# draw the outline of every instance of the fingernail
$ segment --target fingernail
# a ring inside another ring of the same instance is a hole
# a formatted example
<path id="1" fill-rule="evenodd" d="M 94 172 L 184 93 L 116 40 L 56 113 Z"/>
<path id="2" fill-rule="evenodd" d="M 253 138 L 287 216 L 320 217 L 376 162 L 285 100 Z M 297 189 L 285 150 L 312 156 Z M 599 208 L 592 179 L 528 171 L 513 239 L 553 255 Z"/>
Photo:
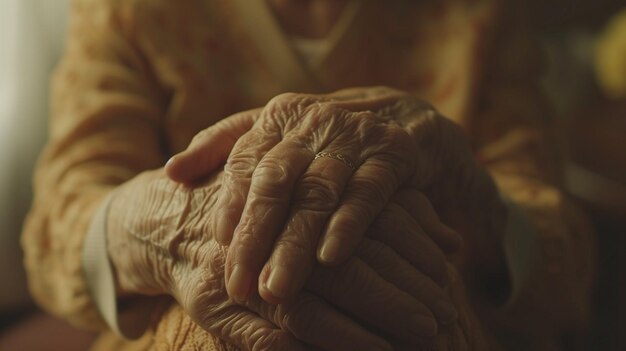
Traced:
<path id="1" fill-rule="evenodd" d="M 252 284 L 253 277 L 251 273 L 239 265 L 235 265 L 232 272 L 227 286 L 227 290 L 229 294 L 236 302 L 241 303 L 245 301 L 248 297 Z"/>
<path id="2" fill-rule="evenodd" d="M 216 219 L 216 229 L 217 231 L 215 239 L 222 245 L 228 245 L 231 241 L 236 230 L 231 224 L 229 220 L 226 218 L 227 216 L 224 211 L 220 211 Z"/>
<path id="3" fill-rule="evenodd" d="M 433 311 L 437 318 L 440 323 L 446 325 L 453 323 L 458 317 L 458 313 L 454 306 L 445 300 L 439 300 L 434 303 L 433 307 Z"/>
<path id="4" fill-rule="evenodd" d="M 432 318 L 421 315 L 414 315 L 412 318 L 412 322 L 410 326 L 412 333 L 420 336 L 431 337 L 435 336 L 437 334 L 438 328 L 437 322 Z"/>
<path id="5" fill-rule="evenodd" d="M 165 167 L 167 167 L 173 163 L 174 161 L 175 163 L 176 155 L 175 155 L 171 157 L 170 157 L 167 162 L 166 161 Z"/>
<path id="6" fill-rule="evenodd" d="M 342 245 L 342 241 L 336 237 L 330 236 L 325 239 L 321 248 L 319 256 L 320 260 L 324 263 L 328 263 L 328 264 L 336 262 L 340 254 Z"/>
<path id="7" fill-rule="evenodd" d="M 269 277 L 266 282 L 266 287 L 274 297 L 281 299 L 286 298 L 291 292 L 291 286 L 292 280 L 288 271 L 288 270 L 283 267 L 276 267 L 271 270 Z"/>

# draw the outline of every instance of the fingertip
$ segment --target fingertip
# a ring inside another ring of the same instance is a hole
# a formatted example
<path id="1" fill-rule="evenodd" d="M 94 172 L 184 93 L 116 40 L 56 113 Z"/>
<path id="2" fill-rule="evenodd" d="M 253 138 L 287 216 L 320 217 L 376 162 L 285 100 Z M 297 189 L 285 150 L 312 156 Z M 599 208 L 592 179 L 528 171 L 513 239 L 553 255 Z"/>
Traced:
<path id="1" fill-rule="evenodd" d="M 277 304 L 289 300 L 295 293 L 298 288 L 298 277 L 295 276 L 295 272 L 286 267 L 280 266 L 275 266 L 275 267 L 268 269 L 269 273 L 263 284 L 263 289 L 268 302 Z"/>
<path id="2" fill-rule="evenodd" d="M 174 163 L 175 163 L 178 158 L 178 154 L 175 155 L 169 158 L 165 165 L 165 167 L 166 169 L 171 168 Z"/>
<path id="3" fill-rule="evenodd" d="M 442 229 L 440 232 L 444 238 L 446 242 L 446 251 L 451 252 L 455 252 L 462 248 L 464 244 L 464 240 L 462 236 L 456 231 L 446 225 L 442 223 Z"/>
<path id="4" fill-rule="evenodd" d="M 435 312 L 438 322 L 444 325 L 449 325 L 455 322 L 458 318 L 458 312 L 456 308 L 448 301 L 444 299 L 442 299 L 435 302 L 433 306 L 433 312 Z"/>
<path id="5" fill-rule="evenodd" d="M 259 289 L 259 296 L 266 302 L 272 305 L 277 305 L 285 302 L 285 300 L 278 297 L 274 296 L 272 292 L 269 290 L 264 282 L 262 284 L 260 281 L 258 289 Z"/>
<path id="6" fill-rule="evenodd" d="M 317 252 L 318 260 L 321 264 L 332 266 L 336 265 L 342 262 L 346 255 L 347 248 L 344 240 L 332 235 L 325 237 Z"/>
<path id="7" fill-rule="evenodd" d="M 171 157 L 166 163 L 164 167 L 165 172 L 168 177 L 172 180 L 176 182 L 183 183 L 188 183 L 194 180 L 193 178 L 197 175 L 193 172 L 195 172 L 195 168 L 190 167 L 189 156 L 186 151 L 184 151 Z"/>
<path id="8" fill-rule="evenodd" d="M 251 272 L 245 267 L 239 264 L 235 264 L 233 268 L 229 278 L 226 283 L 226 287 L 228 295 L 235 301 L 238 303 L 242 303 L 246 301 L 250 295 L 251 291 L 253 287 L 253 280 L 254 278 Z"/>
<path id="9" fill-rule="evenodd" d="M 215 227 L 216 229 L 216 233 L 215 238 L 218 243 L 225 246 L 230 244 L 236 234 L 237 226 L 231 218 L 227 211 L 223 210 L 218 210 L 218 213 L 215 219 L 216 223 Z"/>
<path id="10" fill-rule="evenodd" d="M 259 276 L 258 283 L 258 291 L 261 298 L 268 303 L 273 305 L 277 305 L 283 302 L 282 300 L 272 294 L 272 292 L 268 289 L 267 285 L 267 281 L 270 274 L 270 267 L 267 263 L 262 270 Z"/>
<path id="11" fill-rule="evenodd" d="M 178 181 L 177 166 L 179 158 L 177 156 L 179 155 L 175 155 L 171 157 L 170 157 L 166 163 L 164 167 L 165 172 L 167 176 L 171 179 L 175 181 Z"/>

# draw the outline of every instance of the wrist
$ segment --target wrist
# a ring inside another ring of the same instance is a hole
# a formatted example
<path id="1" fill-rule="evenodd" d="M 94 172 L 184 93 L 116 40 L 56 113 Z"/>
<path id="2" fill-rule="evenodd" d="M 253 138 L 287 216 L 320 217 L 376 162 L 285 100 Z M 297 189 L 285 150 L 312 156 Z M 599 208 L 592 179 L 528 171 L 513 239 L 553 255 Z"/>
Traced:
<path id="1" fill-rule="evenodd" d="M 207 232 L 206 224 L 215 202 L 214 198 L 219 187 L 220 174 L 213 176 L 205 183 L 192 188 L 172 181 L 168 178 L 163 169 L 145 172 L 126 183 L 116 190 L 112 199 L 107 220 L 108 253 L 112 263 L 119 296 L 134 295 L 176 295 L 175 267 L 188 262 L 179 262 L 179 258 L 186 256 L 187 243 L 210 240 L 212 233 Z"/>
<path id="2" fill-rule="evenodd" d="M 106 222 L 107 248 L 110 261 L 112 265 L 118 297 L 127 297 L 135 295 L 154 295 L 167 294 L 169 260 L 167 255 L 162 255 L 156 239 L 157 230 L 169 232 L 168 215 L 157 219 L 158 208 L 162 207 L 161 200 L 165 192 L 174 192 L 176 188 L 164 186 L 165 176 L 161 170 L 145 172 L 141 174 L 119 187 L 112 196 Z M 173 212 L 174 208 L 168 209 Z"/>

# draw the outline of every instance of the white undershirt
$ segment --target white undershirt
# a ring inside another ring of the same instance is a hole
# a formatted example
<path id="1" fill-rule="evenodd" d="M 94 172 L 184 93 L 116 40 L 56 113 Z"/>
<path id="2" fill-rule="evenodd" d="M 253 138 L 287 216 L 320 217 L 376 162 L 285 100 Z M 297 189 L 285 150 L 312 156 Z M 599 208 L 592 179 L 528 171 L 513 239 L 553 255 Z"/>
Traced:
<path id="1" fill-rule="evenodd" d="M 319 39 L 312 39 L 295 36 L 290 36 L 289 39 L 292 46 L 296 53 L 307 66 L 309 68 L 314 68 L 317 62 L 320 62 L 328 53 L 331 47 L 330 42 L 327 38 Z"/>
<path id="2" fill-rule="evenodd" d="M 337 44 L 340 39 L 348 29 L 352 23 L 361 4 L 361 1 L 351 0 L 346 5 L 330 32 L 325 38 L 315 39 L 307 38 L 299 36 L 287 36 L 288 41 L 290 42 L 291 46 L 303 63 L 310 69 L 314 69 L 327 57 Z"/>

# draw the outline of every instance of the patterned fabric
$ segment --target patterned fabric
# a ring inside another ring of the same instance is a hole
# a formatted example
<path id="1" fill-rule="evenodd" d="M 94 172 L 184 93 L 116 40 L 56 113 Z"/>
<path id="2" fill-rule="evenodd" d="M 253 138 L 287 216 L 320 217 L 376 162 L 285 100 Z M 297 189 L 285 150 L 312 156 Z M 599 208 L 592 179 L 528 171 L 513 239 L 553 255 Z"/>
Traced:
<path id="1" fill-rule="evenodd" d="M 538 87 L 541 62 L 534 45 L 517 19 L 520 13 L 504 0 L 363 1 L 350 26 L 337 38 L 333 50 L 313 70 L 305 66 L 290 47 L 288 38 L 272 23 L 250 12 L 254 1 L 206 0 L 74 0 L 67 48 L 53 80 L 50 138 L 35 175 L 35 201 L 26 223 L 23 239 L 31 290 L 42 307 L 83 327 L 105 328 L 88 293 L 80 262 L 82 242 L 93 214 L 110 191 L 142 171 L 161 167 L 168 156 L 185 148 L 196 133 L 232 113 L 265 104 L 270 98 L 285 91 L 326 92 L 353 86 L 386 85 L 413 92 L 465 127 L 473 142 L 478 159 L 488 168 L 502 190 L 530 219 L 537 233 L 526 271 L 510 299 L 504 305 L 479 307 L 481 318 L 488 326 L 545 341 L 583 326 L 588 319 L 589 297 L 593 267 L 591 232 L 583 217 L 561 193 L 548 110 Z M 93 348 L 97 350 L 233 349 L 196 327 L 178 306 L 173 305 L 141 340 L 126 343 L 107 333 Z M 453 298 L 462 315 L 455 330 L 445 332 L 424 349 L 487 349 L 490 342 L 472 310 L 459 278 L 453 287 Z"/>

